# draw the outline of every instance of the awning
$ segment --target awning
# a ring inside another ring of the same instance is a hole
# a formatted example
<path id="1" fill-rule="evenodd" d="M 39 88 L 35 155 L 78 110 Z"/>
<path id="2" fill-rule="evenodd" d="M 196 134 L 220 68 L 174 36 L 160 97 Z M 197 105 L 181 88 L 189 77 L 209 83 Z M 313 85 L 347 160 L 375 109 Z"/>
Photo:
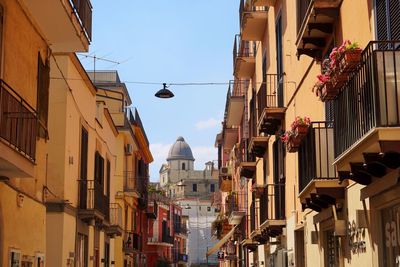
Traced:
<path id="1" fill-rule="evenodd" d="M 214 253 L 222 246 L 226 243 L 233 234 L 235 230 L 238 226 L 237 224 L 234 228 L 233 228 L 222 238 L 211 248 L 207 251 L 207 257 Z"/>

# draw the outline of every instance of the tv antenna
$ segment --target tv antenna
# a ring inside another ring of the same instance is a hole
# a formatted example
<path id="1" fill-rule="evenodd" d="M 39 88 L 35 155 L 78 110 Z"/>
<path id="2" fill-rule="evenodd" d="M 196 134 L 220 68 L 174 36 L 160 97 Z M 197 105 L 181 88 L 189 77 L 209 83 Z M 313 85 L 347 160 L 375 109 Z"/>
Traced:
<path id="1" fill-rule="evenodd" d="M 78 55 L 87 58 L 92 58 L 93 60 L 93 83 L 95 83 L 96 79 L 96 61 L 98 60 L 107 62 L 112 63 L 116 65 L 122 64 L 121 63 L 121 62 L 108 59 L 103 57 L 99 57 L 94 54 L 95 55 L 89 55 L 78 53 Z"/>

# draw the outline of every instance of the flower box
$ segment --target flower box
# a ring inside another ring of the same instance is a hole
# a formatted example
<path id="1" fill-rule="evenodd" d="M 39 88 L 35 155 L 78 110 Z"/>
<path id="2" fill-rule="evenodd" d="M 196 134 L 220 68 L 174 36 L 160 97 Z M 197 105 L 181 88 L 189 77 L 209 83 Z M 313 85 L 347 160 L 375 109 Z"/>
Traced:
<path id="1" fill-rule="evenodd" d="M 295 130 L 296 134 L 296 136 L 300 137 L 304 137 L 307 134 L 309 126 L 307 125 L 298 125 Z"/>
<path id="2" fill-rule="evenodd" d="M 286 143 L 286 147 L 288 152 L 291 153 L 297 152 L 300 145 L 302 139 L 299 137 L 292 137 L 294 138 L 290 138 L 290 140 Z"/>
<path id="3" fill-rule="evenodd" d="M 328 82 L 323 85 L 320 97 L 321 101 L 323 101 L 323 102 L 335 99 L 339 93 L 339 90 L 335 87 L 332 84 L 332 82 Z"/>
<path id="4" fill-rule="evenodd" d="M 344 56 L 342 58 L 340 62 L 340 70 L 342 73 L 346 73 L 355 71 L 360 63 L 361 59 L 361 49 L 351 49 L 353 50 L 348 50 L 344 52 Z"/>
<path id="5" fill-rule="evenodd" d="M 348 75 L 347 73 L 339 72 L 335 72 L 331 79 L 332 85 L 334 90 L 336 90 L 340 91 L 340 90 L 344 85 L 347 81 L 348 79 Z"/>

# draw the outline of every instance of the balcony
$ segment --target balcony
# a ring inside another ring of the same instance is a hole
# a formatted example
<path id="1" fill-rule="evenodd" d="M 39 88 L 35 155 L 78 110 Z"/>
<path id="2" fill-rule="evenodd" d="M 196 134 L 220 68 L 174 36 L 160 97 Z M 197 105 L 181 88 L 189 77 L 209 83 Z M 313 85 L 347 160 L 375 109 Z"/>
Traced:
<path id="1" fill-rule="evenodd" d="M 254 41 L 261 41 L 264 35 L 265 30 L 268 19 L 268 12 L 269 6 L 254 6 L 251 0 L 240 0 L 240 6 L 239 11 L 241 30 L 241 35 L 243 40 Z"/>
<path id="2" fill-rule="evenodd" d="M 262 6 L 260 7 L 264 6 L 268 7 L 276 5 L 275 4 L 276 0 L 252 0 L 252 5 L 254 6 L 258 6 L 256 7 Z"/>
<path id="3" fill-rule="evenodd" d="M 11 177 L 33 177 L 34 171 L 34 166 L 36 150 L 36 141 L 38 120 L 36 110 L 32 107 L 12 88 L 2 80 L 0 80 L 0 149 L 2 152 L 0 158 L 0 176 Z"/>
<path id="4" fill-rule="evenodd" d="M 225 112 L 225 117 L 226 127 L 230 128 L 241 125 L 243 118 L 244 109 L 245 103 L 244 104 L 245 99 L 244 95 L 247 90 L 249 84 L 249 80 L 238 80 L 234 81 L 230 81 L 228 90 L 227 94 Z"/>
<path id="5" fill-rule="evenodd" d="M 36 0 L 21 0 L 22 4 L 25 6 L 28 13 L 35 21 L 50 44 L 53 52 L 84 52 L 88 51 L 88 47 L 92 37 L 92 6 L 89 0 L 43 0 L 39 6 Z"/>
<path id="6" fill-rule="evenodd" d="M 226 201 L 227 207 L 228 220 L 229 224 L 233 225 L 237 225 L 240 224 L 242 219 L 246 214 L 244 207 L 241 207 L 241 206 L 239 202 L 239 197 L 237 193 L 233 193 L 229 196 L 228 196 Z"/>
<path id="7" fill-rule="evenodd" d="M 117 236 L 121 236 L 123 232 L 122 219 L 122 210 L 121 206 L 117 203 L 110 203 L 110 207 L 109 211 L 110 215 L 109 220 L 109 225 L 106 229 L 106 233 L 110 236 L 112 237 Z"/>
<path id="8" fill-rule="evenodd" d="M 257 93 L 257 99 L 258 113 L 257 111 L 258 120 L 257 127 L 258 133 L 264 135 L 264 136 L 276 134 L 278 130 L 282 127 L 282 122 L 284 118 L 286 110 L 284 106 L 284 97 L 283 93 L 284 89 L 283 77 L 280 77 L 276 74 L 266 74 L 266 75 L 260 88 Z"/>
<path id="9" fill-rule="evenodd" d="M 251 179 L 253 178 L 256 170 L 256 166 L 257 164 L 253 155 L 246 146 L 246 144 L 243 140 L 240 144 L 237 155 L 237 159 L 239 163 L 240 175 L 246 178 Z"/>
<path id="10" fill-rule="evenodd" d="M 335 155 L 335 164 L 339 173 L 340 180 L 349 179 L 361 184 L 367 185 L 392 171 L 400 166 L 400 87 L 399 80 L 400 58 L 399 42 L 389 41 L 373 41 L 363 50 L 361 63 L 358 69 L 344 86 L 334 103 L 335 128 L 334 133 Z"/>
<path id="11" fill-rule="evenodd" d="M 337 199 L 344 199 L 344 189 L 348 184 L 339 182 L 336 170 L 333 164 L 334 158 L 334 153 L 332 145 L 334 138 L 334 131 L 333 122 L 312 122 L 305 137 L 302 141 L 299 147 L 298 154 L 299 166 L 298 164 L 299 180 L 299 197 L 304 208 L 310 208 L 318 212 L 325 208 L 335 204 Z"/>
<path id="12" fill-rule="evenodd" d="M 79 180 L 79 209 L 78 213 L 80 218 L 85 221 L 95 220 L 101 222 L 105 220 L 109 220 L 109 197 L 104 194 L 104 190 L 103 185 L 94 180 Z"/>
<path id="13" fill-rule="evenodd" d="M 255 69 L 255 65 L 256 47 L 255 43 L 251 43 L 250 41 L 240 39 L 242 35 L 236 34 L 234 39 L 233 56 L 233 64 L 234 76 L 239 79 L 244 78 L 249 79 L 253 77 Z"/>
<path id="14" fill-rule="evenodd" d="M 224 151 L 229 153 L 233 148 L 234 146 L 238 141 L 239 131 L 238 133 L 238 128 L 227 128 L 225 124 L 223 127 L 223 145 Z"/>
<path id="15" fill-rule="evenodd" d="M 276 238 L 283 233 L 282 230 L 286 225 L 285 212 L 285 184 L 267 184 L 261 197 L 260 198 L 260 230 L 263 236 L 266 237 Z"/>
<path id="16" fill-rule="evenodd" d="M 124 174 L 124 192 L 129 193 L 131 193 L 134 197 L 139 198 L 140 196 L 138 185 L 139 184 L 141 179 L 137 176 L 135 172 L 129 171 L 125 171 Z"/>
<path id="17" fill-rule="evenodd" d="M 153 200 L 149 200 L 149 206 L 148 204 L 146 214 L 148 219 L 153 219 L 153 220 L 157 219 L 158 213 L 158 206 L 157 201 Z"/>
<path id="18" fill-rule="evenodd" d="M 178 223 L 174 225 L 174 230 L 175 234 L 182 238 L 187 238 L 188 234 L 188 230 L 186 225 L 184 224 L 180 224 Z"/>
<path id="19" fill-rule="evenodd" d="M 140 235 L 136 233 L 130 231 L 126 231 L 124 236 L 123 243 L 123 251 L 126 253 L 132 253 L 136 251 L 141 251 L 142 249 L 142 239 Z"/>
<path id="20" fill-rule="evenodd" d="M 161 246 L 166 247 L 172 247 L 174 246 L 173 237 L 169 236 L 165 236 L 161 239 L 157 237 L 150 237 L 149 236 L 147 245 Z"/>
<path id="21" fill-rule="evenodd" d="M 324 52 L 326 52 L 328 46 L 333 38 L 334 29 L 335 23 L 339 15 L 340 7 L 342 0 L 297 0 L 298 11 L 297 32 L 297 38 L 296 42 L 297 50 L 297 55 L 299 58 L 302 54 L 321 60 Z"/>
<path id="22" fill-rule="evenodd" d="M 226 167 L 222 167 L 220 168 L 219 177 L 219 189 L 223 192 L 228 192 L 232 191 L 232 166 L 228 166 Z"/>

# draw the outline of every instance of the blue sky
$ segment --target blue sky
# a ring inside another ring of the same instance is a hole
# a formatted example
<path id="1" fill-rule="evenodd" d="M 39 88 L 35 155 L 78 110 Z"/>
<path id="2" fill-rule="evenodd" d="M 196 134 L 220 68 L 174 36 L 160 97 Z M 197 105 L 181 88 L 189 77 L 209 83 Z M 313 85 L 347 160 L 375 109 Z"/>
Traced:
<path id="1" fill-rule="evenodd" d="M 99 60 L 96 63 L 96 69 L 118 69 L 121 80 L 129 82 L 185 83 L 190 82 L 228 82 L 232 77 L 232 51 L 234 35 L 239 30 L 238 21 L 239 0 L 162 0 L 152 1 L 120 0 L 108 1 L 92 0 L 93 10 L 93 38 L 89 54 L 119 62 L 119 65 Z M 167 100 L 155 98 L 154 93 L 163 86 L 126 83 L 135 106 L 138 108 L 151 145 L 151 150 L 155 160 L 150 167 L 151 181 L 158 181 L 158 171 L 165 159 L 169 149 L 178 136 L 183 136 L 192 148 L 197 169 L 202 169 L 206 161 L 217 159 L 217 152 L 214 147 L 215 135 L 220 131 L 228 85 L 186 86 L 171 86 L 170 90 L 174 92 L 175 97 Z M 93 70 L 93 60 L 81 57 L 81 61 L 87 69 Z"/>

